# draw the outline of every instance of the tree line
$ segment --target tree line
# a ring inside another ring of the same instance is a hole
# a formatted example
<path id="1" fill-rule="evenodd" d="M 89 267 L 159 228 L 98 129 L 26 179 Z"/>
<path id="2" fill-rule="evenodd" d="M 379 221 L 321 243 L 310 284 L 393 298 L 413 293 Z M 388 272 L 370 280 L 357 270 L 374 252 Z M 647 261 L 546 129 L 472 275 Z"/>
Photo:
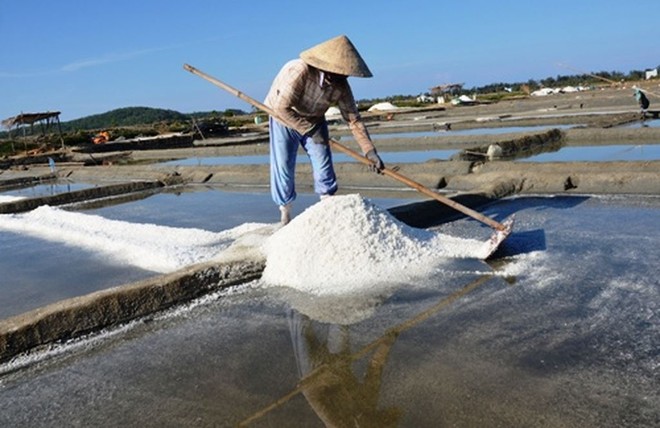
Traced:
<path id="1" fill-rule="evenodd" d="M 547 87 L 553 88 L 571 86 L 594 86 L 606 84 L 608 81 L 615 82 L 637 81 L 645 79 L 645 71 L 639 70 L 633 70 L 627 73 L 616 71 L 602 71 L 591 73 L 584 73 L 573 75 L 559 75 L 538 80 L 531 79 L 526 82 L 506 82 L 492 83 L 481 86 L 475 86 L 468 88 L 464 87 L 454 95 L 489 94 L 495 94 L 508 92 L 521 93 Z M 417 95 L 392 95 L 384 98 L 366 99 L 360 99 L 358 103 L 365 106 L 384 101 L 395 102 L 400 106 L 408 104 L 414 104 Z M 424 95 L 431 95 L 427 91 Z M 660 69 L 660 65 L 656 68 Z"/>
<path id="2" fill-rule="evenodd" d="M 172 130 L 182 130 L 190 126 L 192 120 L 213 120 L 222 119 L 229 125 L 239 124 L 245 121 L 240 117 L 249 113 L 236 109 L 229 109 L 222 111 L 213 111 L 186 113 L 166 109 L 146 107 L 125 107 L 98 114 L 92 115 L 60 123 L 63 132 L 71 132 L 121 127 L 129 127 L 160 124 Z M 529 81 L 509 83 L 502 82 L 469 88 L 464 87 L 457 95 L 468 94 L 499 94 L 507 92 L 522 93 L 525 89 L 531 91 L 544 87 L 584 86 L 601 85 L 607 81 L 618 82 L 643 80 L 646 72 L 639 70 L 634 70 L 627 73 L 615 71 L 604 71 L 572 75 L 559 75 L 539 80 L 530 79 Z M 360 108 L 367 108 L 375 103 L 386 101 L 395 102 L 400 106 L 415 104 L 417 95 L 393 95 L 382 98 L 368 99 L 362 99 L 358 101 Z M 7 137 L 7 131 L 0 131 L 0 137 Z"/>
<path id="3" fill-rule="evenodd" d="M 202 119 L 212 117 L 225 117 L 227 118 L 246 113 L 239 110 L 233 109 L 221 111 L 197 112 L 186 114 L 177 111 L 165 109 L 146 107 L 125 107 L 106 112 L 101 114 L 92 115 L 77 119 L 60 123 L 64 132 L 70 132 L 80 130 L 89 130 L 119 127 L 127 127 L 161 123 L 174 124 L 178 123 L 183 124 L 188 123 L 193 119 Z"/>

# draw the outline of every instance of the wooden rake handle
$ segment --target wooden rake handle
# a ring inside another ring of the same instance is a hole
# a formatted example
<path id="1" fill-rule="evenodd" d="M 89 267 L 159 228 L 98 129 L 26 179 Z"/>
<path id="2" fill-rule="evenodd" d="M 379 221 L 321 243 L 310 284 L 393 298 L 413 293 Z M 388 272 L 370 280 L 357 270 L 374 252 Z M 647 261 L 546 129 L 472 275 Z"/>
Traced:
<path id="1" fill-rule="evenodd" d="M 480 213 L 449 198 L 435 192 L 421 184 L 391 169 L 383 168 L 380 172 L 416 190 L 421 193 L 442 203 L 458 211 L 499 231 L 505 231 L 508 227 Z M 274 110 L 262 103 L 252 98 L 240 91 L 188 64 L 184 64 L 182 68 L 206 80 L 230 93 L 275 118 L 282 123 L 290 127 L 293 127 L 276 114 Z M 331 147 L 367 165 L 373 165 L 371 161 L 364 156 L 332 139 L 329 142 Z"/>

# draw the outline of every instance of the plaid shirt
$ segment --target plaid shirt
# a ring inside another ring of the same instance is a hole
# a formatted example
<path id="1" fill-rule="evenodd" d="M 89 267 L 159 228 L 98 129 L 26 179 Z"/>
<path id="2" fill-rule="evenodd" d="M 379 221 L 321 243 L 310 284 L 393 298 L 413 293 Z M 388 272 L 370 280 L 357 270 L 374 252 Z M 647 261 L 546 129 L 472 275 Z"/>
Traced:
<path id="1" fill-rule="evenodd" d="M 293 127 L 297 131 L 304 135 L 310 132 L 316 124 L 324 120 L 324 114 L 330 106 L 337 105 L 341 112 L 362 151 L 366 153 L 374 148 L 367 130 L 359 115 L 352 91 L 346 79 L 330 82 L 325 77 L 325 73 L 313 67 L 309 66 L 300 59 L 296 59 L 285 64 L 275 79 L 264 103 L 274 110 L 277 115 L 285 121 L 284 125 Z"/>

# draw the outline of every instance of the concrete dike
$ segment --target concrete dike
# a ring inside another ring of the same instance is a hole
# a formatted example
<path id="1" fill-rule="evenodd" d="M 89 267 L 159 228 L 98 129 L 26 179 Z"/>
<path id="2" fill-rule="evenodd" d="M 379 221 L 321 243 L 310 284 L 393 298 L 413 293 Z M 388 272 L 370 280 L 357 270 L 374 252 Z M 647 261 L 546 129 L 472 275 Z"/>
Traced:
<path id="1" fill-rule="evenodd" d="M 88 201 L 132 193 L 156 190 L 165 186 L 164 182 L 158 181 L 139 181 L 115 184 L 79 190 L 52 195 L 18 200 L 0 204 L 0 214 L 16 213 L 29 211 L 43 205 L 56 206 Z"/>
<path id="2" fill-rule="evenodd" d="M 259 277 L 264 267 L 264 260 L 247 259 L 245 260 L 230 260 L 219 264 L 210 263 L 192 266 L 176 272 L 74 298 L 64 300 L 0 321 L 0 362 L 6 361 L 22 353 L 55 343 L 59 343 L 108 328 L 167 309 L 177 304 L 197 298 L 218 289 L 242 283 Z"/>

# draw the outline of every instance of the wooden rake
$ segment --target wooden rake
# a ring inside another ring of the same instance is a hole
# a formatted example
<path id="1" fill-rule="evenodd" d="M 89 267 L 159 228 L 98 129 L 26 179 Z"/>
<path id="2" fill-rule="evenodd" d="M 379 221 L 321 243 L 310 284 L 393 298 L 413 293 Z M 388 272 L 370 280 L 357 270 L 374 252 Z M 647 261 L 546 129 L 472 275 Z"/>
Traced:
<path id="1" fill-rule="evenodd" d="M 513 215 L 501 223 L 453 200 L 440 194 L 392 169 L 385 167 L 379 172 L 412 188 L 425 195 L 493 228 L 494 232 L 486 243 L 483 259 L 487 258 L 494 253 L 499 246 L 511 233 L 514 220 Z M 287 126 L 292 127 L 272 109 L 264 104 L 223 82 L 211 76 L 188 64 L 184 64 L 184 69 L 198 76 L 223 89 L 276 119 Z M 347 155 L 364 164 L 372 166 L 372 162 L 359 153 L 330 138 L 329 143 L 331 147 Z"/>

